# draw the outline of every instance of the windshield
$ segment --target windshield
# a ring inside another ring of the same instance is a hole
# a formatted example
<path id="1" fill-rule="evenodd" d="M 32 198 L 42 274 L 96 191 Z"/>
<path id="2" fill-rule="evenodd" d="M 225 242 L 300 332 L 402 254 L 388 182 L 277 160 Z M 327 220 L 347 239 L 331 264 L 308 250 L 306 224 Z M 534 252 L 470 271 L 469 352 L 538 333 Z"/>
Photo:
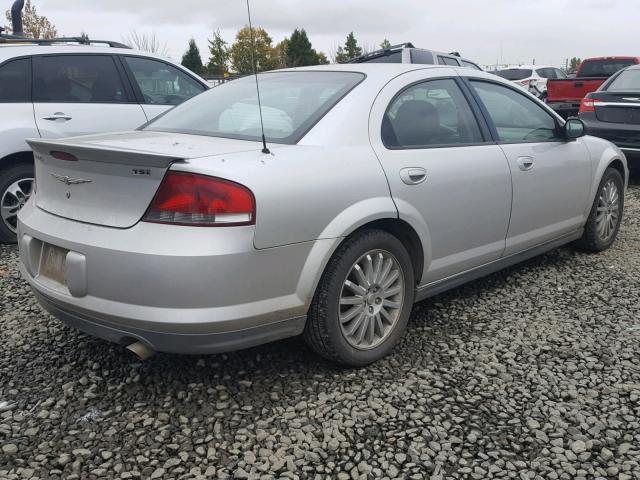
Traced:
<path id="1" fill-rule="evenodd" d="M 580 77 L 608 77 L 620 70 L 634 64 L 633 59 L 617 59 L 613 60 L 589 60 L 585 61 L 580 69 L 579 74 Z"/>
<path id="2" fill-rule="evenodd" d="M 364 79 L 364 74 L 351 72 L 306 71 L 302 72 L 273 72 L 259 75 L 260 93 L 265 134 L 267 141 L 275 143 L 294 144 L 348 92 Z M 176 107 L 146 126 L 145 130 L 181 133 L 261 141 L 261 126 L 255 76 L 248 76 L 216 87 Z"/>
<path id="3" fill-rule="evenodd" d="M 620 73 L 611 83 L 606 89 L 608 91 L 633 92 L 640 91 L 640 69 L 631 69 Z"/>
<path id="4" fill-rule="evenodd" d="M 512 81 L 518 80 L 522 80 L 528 78 L 532 76 L 532 69 L 509 69 L 496 72 L 498 73 L 496 74 L 505 79 Z"/>

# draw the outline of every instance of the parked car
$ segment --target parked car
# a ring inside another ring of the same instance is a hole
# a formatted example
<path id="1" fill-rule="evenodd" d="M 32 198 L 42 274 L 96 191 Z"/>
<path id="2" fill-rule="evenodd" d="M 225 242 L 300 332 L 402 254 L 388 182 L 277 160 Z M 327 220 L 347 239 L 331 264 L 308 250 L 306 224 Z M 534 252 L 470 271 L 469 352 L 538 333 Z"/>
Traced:
<path id="1" fill-rule="evenodd" d="M 497 75 L 511 81 L 518 86 L 528 91 L 538 98 L 545 99 L 547 95 L 547 79 L 563 79 L 567 78 L 566 74 L 560 69 L 552 66 L 536 65 L 524 65 L 522 66 L 500 70 L 496 72 Z"/>
<path id="2" fill-rule="evenodd" d="M 640 57 L 620 57 L 602 57 L 586 59 L 581 64 L 574 78 L 560 79 L 555 79 L 547 81 L 547 104 L 562 116 L 566 118 L 570 116 L 577 115 L 581 101 L 587 94 L 597 90 L 611 75 L 628 66 L 640 63 Z"/>
<path id="3" fill-rule="evenodd" d="M 595 92 L 589 94 L 582 100 L 578 117 L 583 120 L 588 130 L 589 134 L 606 139 L 616 144 L 625 154 L 631 167 L 640 168 L 640 65 L 629 67 L 615 74 L 608 80 Z"/>
<path id="4" fill-rule="evenodd" d="M 472 61 L 461 57 L 458 52 L 447 53 L 413 47 L 415 46 L 409 42 L 403 44 L 395 45 L 388 48 L 377 50 L 360 56 L 350 60 L 349 63 L 397 63 L 418 64 L 445 65 L 459 67 L 466 67 L 478 70 L 483 70 L 478 64 Z"/>
<path id="5" fill-rule="evenodd" d="M 43 307 L 67 324 L 104 339 L 127 345 L 144 356 L 156 351 L 202 354 L 242 348 L 301 334 L 319 354 L 346 365 L 365 365 L 388 354 L 403 334 L 414 302 L 575 240 L 585 249 L 602 252 L 612 244 L 619 228 L 628 173 L 624 154 L 607 140 L 583 136 L 584 126 L 578 118 L 565 122 L 541 102 L 504 79 L 473 69 L 434 66 L 349 64 L 278 71 L 259 75 L 266 150 L 263 145 L 255 77 L 226 83 L 180 105 L 138 131 L 62 139 L 31 139 L 36 161 L 37 191 L 20 213 L 18 231 L 23 273 Z"/>
<path id="6" fill-rule="evenodd" d="M 92 42 L 87 39 L 65 39 L 41 41 L 25 39 L 9 39 L 0 36 L 0 107 L 2 111 L 0 118 L 0 242 L 15 242 L 17 214 L 32 193 L 34 169 L 32 152 L 24 139 L 33 137 L 58 138 L 85 134 L 134 129 L 176 105 L 207 89 L 206 82 L 178 64 L 146 52 L 136 51 L 115 42 Z"/>

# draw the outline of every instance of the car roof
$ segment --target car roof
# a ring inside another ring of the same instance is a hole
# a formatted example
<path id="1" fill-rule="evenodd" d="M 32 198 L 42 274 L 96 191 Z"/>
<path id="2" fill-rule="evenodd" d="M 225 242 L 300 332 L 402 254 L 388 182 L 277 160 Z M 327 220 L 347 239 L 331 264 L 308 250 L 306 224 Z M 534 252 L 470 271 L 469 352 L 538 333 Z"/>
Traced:
<path id="1" fill-rule="evenodd" d="M 17 44 L 0 44 L 0 62 L 16 57 L 26 56 L 43 55 L 66 53 L 82 53 L 105 54 L 118 54 L 135 55 L 149 57 L 169 61 L 168 59 L 152 53 L 126 48 L 121 48 L 98 45 L 82 45 L 70 43 L 57 43 L 53 45 Z"/>
<path id="2" fill-rule="evenodd" d="M 549 65 L 543 65 L 537 64 L 535 65 L 522 65 L 499 69 L 498 71 L 518 70 L 521 69 L 536 70 L 542 68 L 559 68 Z"/>

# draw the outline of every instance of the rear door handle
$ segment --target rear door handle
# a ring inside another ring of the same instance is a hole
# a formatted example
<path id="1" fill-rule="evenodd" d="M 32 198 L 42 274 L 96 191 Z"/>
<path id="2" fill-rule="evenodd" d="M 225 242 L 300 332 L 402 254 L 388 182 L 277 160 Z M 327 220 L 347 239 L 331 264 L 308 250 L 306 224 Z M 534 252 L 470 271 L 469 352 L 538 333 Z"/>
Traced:
<path id="1" fill-rule="evenodd" d="M 517 159 L 518 167 L 519 165 L 520 170 L 524 171 L 528 171 L 532 169 L 534 166 L 534 158 L 529 156 L 522 156 Z"/>
<path id="2" fill-rule="evenodd" d="M 72 120 L 72 117 L 61 112 L 57 112 L 53 114 L 43 117 L 43 120 L 54 121 L 67 121 Z"/>
<path id="3" fill-rule="evenodd" d="M 425 169 L 421 167 L 411 167 L 407 168 L 403 168 L 400 172 L 400 177 L 405 184 L 410 185 L 415 185 L 423 183 L 427 177 L 427 173 Z"/>

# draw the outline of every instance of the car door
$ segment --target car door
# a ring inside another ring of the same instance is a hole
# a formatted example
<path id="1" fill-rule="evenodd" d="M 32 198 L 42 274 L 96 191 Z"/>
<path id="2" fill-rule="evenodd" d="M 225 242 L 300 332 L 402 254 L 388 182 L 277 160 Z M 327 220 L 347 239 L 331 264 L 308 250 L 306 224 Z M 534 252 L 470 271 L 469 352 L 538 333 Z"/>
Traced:
<path id="1" fill-rule="evenodd" d="M 136 56 L 121 56 L 139 101 L 149 121 L 173 107 L 205 91 L 207 87 L 180 69 L 160 60 Z"/>
<path id="2" fill-rule="evenodd" d="M 437 68 L 410 72 L 394 79 L 379 94 L 371 113 L 370 133 L 372 145 L 386 173 L 393 198 L 398 208 L 400 218 L 412 225 L 424 238 L 426 260 L 421 284 L 429 284 L 500 258 L 504 250 L 511 203 L 511 184 L 508 164 L 500 148 L 493 143 L 478 111 L 471 106 L 454 70 Z"/>
<path id="3" fill-rule="evenodd" d="M 47 138 L 67 137 L 79 135 L 116 131 L 133 130 L 146 122 L 146 118 L 140 106 L 136 102 L 130 86 L 123 80 L 123 76 L 111 55 L 89 54 L 63 54 L 61 55 L 46 55 L 34 57 L 34 75 L 33 90 L 35 121 L 42 137 Z"/>
<path id="4" fill-rule="evenodd" d="M 567 141 L 561 121 L 541 104 L 526 94 L 512 87 L 486 79 L 470 79 L 471 87 L 476 93 L 496 138 L 508 160 L 512 176 L 513 192 L 512 210 L 505 255 L 516 253 L 575 232 L 584 225 L 586 218 L 585 206 L 589 204 L 589 195 L 591 179 L 591 165 L 589 153 L 581 140 Z"/>

